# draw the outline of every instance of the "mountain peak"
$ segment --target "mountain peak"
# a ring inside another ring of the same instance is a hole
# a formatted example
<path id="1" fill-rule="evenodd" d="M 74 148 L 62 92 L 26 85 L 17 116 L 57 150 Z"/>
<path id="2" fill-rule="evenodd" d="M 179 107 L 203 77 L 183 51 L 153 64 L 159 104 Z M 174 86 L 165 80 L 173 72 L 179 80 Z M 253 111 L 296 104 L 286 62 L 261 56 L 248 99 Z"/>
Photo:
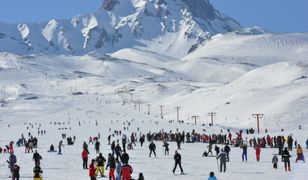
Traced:
<path id="1" fill-rule="evenodd" d="M 103 0 L 102 5 L 100 9 L 103 9 L 107 11 L 112 11 L 117 4 L 120 4 L 119 0 Z"/>
<path id="2" fill-rule="evenodd" d="M 213 7 L 209 0 L 103 0 L 99 11 L 93 13 L 80 15 L 72 19 L 52 20 L 48 22 L 40 23 L 25 23 L 18 26 L 14 24 L 10 25 L 0 24 L 0 51 L 7 51 L 22 54 L 44 53 L 75 54 L 83 54 L 91 52 L 100 51 L 107 53 L 111 53 L 119 50 L 123 48 L 129 48 L 135 46 L 153 48 L 160 46 L 160 51 L 178 56 L 178 51 L 180 48 L 182 53 L 180 56 L 184 56 L 193 51 L 215 34 L 233 31 L 240 29 L 240 24 L 234 20 L 222 14 Z"/>

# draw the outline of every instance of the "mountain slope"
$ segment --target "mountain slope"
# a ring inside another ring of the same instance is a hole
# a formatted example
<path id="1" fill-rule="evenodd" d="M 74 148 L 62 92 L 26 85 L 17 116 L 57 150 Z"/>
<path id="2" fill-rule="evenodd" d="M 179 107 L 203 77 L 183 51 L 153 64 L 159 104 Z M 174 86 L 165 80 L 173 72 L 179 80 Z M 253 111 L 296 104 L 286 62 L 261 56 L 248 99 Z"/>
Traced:
<path id="1" fill-rule="evenodd" d="M 17 54 L 34 54 L 38 53 L 57 54 L 71 54 L 80 55 L 95 51 L 104 52 L 114 52 L 120 49 L 135 46 L 143 46 L 158 47 L 165 53 L 169 53 L 179 56 L 183 56 L 194 49 L 201 43 L 207 40 L 211 36 L 220 33 L 232 31 L 240 28 L 240 26 L 236 21 L 221 14 L 210 4 L 208 0 L 173 0 L 169 1 L 161 0 L 129 0 L 125 1 L 111 0 L 104 0 L 101 7 L 97 12 L 77 16 L 71 19 L 63 20 L 52 19 L 48 22 L 38 23 L 28 23 L 10 24 L 0 23 L 0 51 L 10 52 Z M 178 48 L 184 49 L 180 55 L 176 54 Z M 173 44 L 180 44 L 175 46 Z"/>

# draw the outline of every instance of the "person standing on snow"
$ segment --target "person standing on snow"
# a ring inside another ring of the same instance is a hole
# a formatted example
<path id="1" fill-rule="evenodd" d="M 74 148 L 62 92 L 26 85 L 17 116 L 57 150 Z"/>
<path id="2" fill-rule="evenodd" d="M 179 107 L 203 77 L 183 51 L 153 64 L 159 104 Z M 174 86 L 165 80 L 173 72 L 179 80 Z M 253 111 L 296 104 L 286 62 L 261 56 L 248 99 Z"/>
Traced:
<path id="1" fill-rule="evenodd" d="M 156 158 L 156 151 L 155 153 L 156 147 L 156 146 L 154 142 L 152 141 L 149 146 L 150 154 L 149 152 L 149 156 L 150 158 L 153 151 L 154 154 Z"/>
<path id="2" fill-rule="evenodd" d="M 89 166 L 89 172 L 90 180 L 96 180 L 96 176 L 95 172 L 96 172 L 95 164 L 95 160 L 93 159 L 92 158 L 91 163 Z"/>
<path id="3" fill-rule="evenodd" d="M 104 165 L 106 161 L 107 160 L 103 157 L 102 153 L 99 153 L 99 155 L 96 159 L 95 161 L 97 162 L 96 172 L 96 176 L 97 176 L 99 172 L 101 174 L 101 178 L 102 177 L 106 176 L 104 174 Z"/>
<path id="4" fill-rule="evenodd" d="M 177 167 L 179 165 L 181 172 L 181 174 L 184 174 L 183 167 L 182 169 L 181 162 L 181 155 L 177 152 L 179 151 L 175 151 L 174 159 L 175 163 L 173 171 L 173 175 L 174 174 Z"/>
<path id="5" fill-rule="evenodd" d="M 308 151 L 308 138 L 306 141 L 306 148 Z"/>
<path id="6" fill-rule="evenodd" d="M 12 175 L 12 180 L 19 180 L 20 174 L 19 175 L 20 168 L 16 163 L 13 168 Z"/>
<path id="7" fill-rule="evenodd" d="M 121 174 L 122 180 L 131 180 L 131 175 L 133 172 L 133 170 L 131 166 L 127 163 L 125 163 L 121 168 Z"/>
<path id="8" fill-rule="evenodd" d="M 166 141 L 165 140 L 163 146 L 165 149 L 165 155 L 169 155 L 169 143 Z"/>
<path id="9" fill-rule="evenodd" d="M 37 151 L 36 149 L 35 152 L 33 155 L 33 159 L 35 163 L 35 166 L 40 166 L 40 160 L 43 158 L 41 156 Z"/>
<path id="10" fill-rule="evenodd" d="M 260 158 L 261 150 L 259 145 L 258 144 L 255 148 L 256 156 L 256 160 L 259 161 L 260 161 Z"/>
<path id="11" fill-rule="evenodd" d="M 273 167 L 275 169 L 277 169 L 278 158 L 277 155 L 274 155 L 272 159 Z"/>
<path id="12" fill-rule="evenodd" d="M 35 166 L 33 170 L 34 176 L 34 180 L 42 180 L 41 174 L 43 173 L 43 172 L 40 166 Z"/>
<path id="13" fill-rule="evenodd" d="M 290 164 L 290 157 L 291 157 L 287 148 L 286 147 L 284 151 L 282 151 L 282 157 L 284 162 L 285 170 L 285 171 L 289 170 L 287 171 L 291 171 Z"/>
<path id="14" fill-rule="evenodd" d="M 81 154 L 83 162 L 83 169 L 88 169 L 88 153 L 86 149 L 83 149 L 83 150 Z"/>
<path id="15" fill-rule="evenodd" d="M 220 154 L 218 155 L 216 159 L 218 159 L 216 160 L 220 159 L 220 172 L 222 172 L 222 168 L 224 168 L 223 172 L 226 172 L 226 167 L 227 155 L 226 151 L 225 153 L 223 149 L 222 149 Z"/>
<path id="16" fill-rule="evenodd" d="M 116 180 L 121 180 L 121 171 L 122 165 L 119 159 L 117 158 L 115 159 L 116 167 Z"/>
<path id="17" fill-rule="evenodd" d="M 63 142 L 64 141 L 60 140 L 58 146 L 58 154 L 62 154 L 62 149 L 60 148 L 64 147 Z"/>
<path id="18" fill-rule="evenodd" d="M 242 149 L 242 160 L 244 163 L 244 159 L 247 163 L 247 145 L 245 144 L 241 147 Z"/>
<path id="19" fill-rule="evenodd" d="M 229 154 L 231 150 L 231 149 L 228 145 L 228 143 L 224 148 L 224 150 L 227 154 L 227 162 L 229 162 L 230 161 Z"/>
<path id="20" fill-rule="evenodd" d="M 111 180 L 115 180 L 115 176 L 114 173 L 116 166 L 114 157 L 110 152 L 108 155 L 108 160 L 106 168 L 106 171 L 109 166 L 109 179 Z"/>
<path id="21" fill-rule="evenodd" d="M 17 164 L 17 159 L 13 152 L 11 152 L 9 158 L 9 160 L 7 161 L 9 164 L 10 171 L 13 172 L 13 168 L 15 164 L 16 162 Z"/>
<path id="22" fill-rule="evenodd" d="M 97 140 L 95 143 L 95 148 L 96 154 L 99 154 L 100 152 L 100 142 Z"/>
<path id="23" fill-rule="evenodd" d="M 300 145 L 298 143 L 297 150 L 297 157 L 295 162 L 299 161 L 297 160 L 303 160 L 301 161 L 305 162 L 304 155 L 303 156 L 303 151 Z"/>

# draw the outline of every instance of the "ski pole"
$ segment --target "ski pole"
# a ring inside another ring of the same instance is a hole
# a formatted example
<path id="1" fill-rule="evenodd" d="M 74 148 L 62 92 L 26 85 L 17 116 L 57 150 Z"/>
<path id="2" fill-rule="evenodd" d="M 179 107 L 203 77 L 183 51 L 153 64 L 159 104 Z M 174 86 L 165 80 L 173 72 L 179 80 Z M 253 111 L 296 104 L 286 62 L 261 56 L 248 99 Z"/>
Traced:
<path id="1" fill-rule="evenodd" d="M 218 158 L 217 160 L 217 165 L 218 171 L 220 171 L 219 167 Z"/>

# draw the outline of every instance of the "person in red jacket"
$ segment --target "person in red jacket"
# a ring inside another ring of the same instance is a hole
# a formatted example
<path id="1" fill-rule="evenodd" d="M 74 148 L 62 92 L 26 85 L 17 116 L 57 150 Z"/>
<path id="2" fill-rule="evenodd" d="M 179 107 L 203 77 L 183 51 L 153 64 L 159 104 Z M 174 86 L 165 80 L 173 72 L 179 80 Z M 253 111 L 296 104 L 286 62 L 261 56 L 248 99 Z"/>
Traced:
<path id="1" fill-rule="evenodd" d="M 260 158 L 261 150 L 258 144 L 255 148 L 256 154 L 256 160 L 259 161 L 260 161 Z"/>
<path id="2" fill-rule="evenodd" d="M 88 152 L 85 148 L 82 152 L 81 157 L 82 155 L 83 165 L 83 169 L 88 169 Z"/>
<path id="3" fill-rule="evenodd" d="M 132 167 L 128 164 L 124 164 L 121 169 L 121 179 L 124 180 L 131 180 L 131 175 L 133 172 L 133 171 Z"/>
<path id="4" fill-rule="evenodd" d="M 96 170 L 95 165 L 95 160 L 93 159 L 92 158 L 91 163 L 89 167 L 89 172 L 90 180 L 96 180 L 96 172 L 95 174 Z"/>

